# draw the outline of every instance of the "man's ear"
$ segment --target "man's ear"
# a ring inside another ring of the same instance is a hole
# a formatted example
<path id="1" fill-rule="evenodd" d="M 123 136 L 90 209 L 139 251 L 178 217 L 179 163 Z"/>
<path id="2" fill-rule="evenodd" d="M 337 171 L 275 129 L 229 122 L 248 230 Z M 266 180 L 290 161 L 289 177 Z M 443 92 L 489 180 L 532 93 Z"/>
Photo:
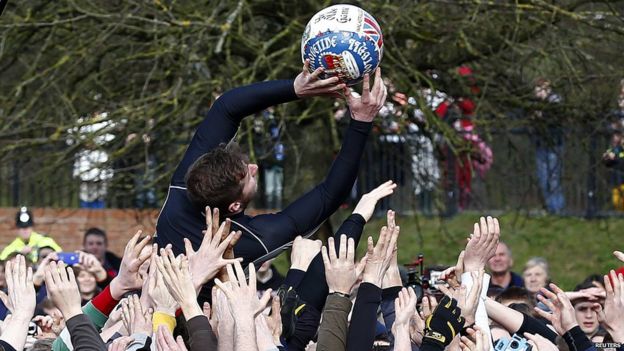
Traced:
<path id="1" fill-rule="evenodd" d="M 231 203 L 228 207 L 229 214 L 230 213 L 235 213 L 239 212 L 242 208 L 242 203 L 239 201 L 238 201 Z"/>

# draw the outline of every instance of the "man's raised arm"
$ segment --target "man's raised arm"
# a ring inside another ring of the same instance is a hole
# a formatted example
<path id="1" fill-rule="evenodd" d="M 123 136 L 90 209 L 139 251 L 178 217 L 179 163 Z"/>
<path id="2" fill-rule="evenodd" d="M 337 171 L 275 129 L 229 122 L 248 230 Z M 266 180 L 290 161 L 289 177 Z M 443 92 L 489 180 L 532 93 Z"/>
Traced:
<path id="1" fill-rule="evenodd" d="M 320 80 L 321 67 L 313 73 L 309 73 L 309 62 L 305 63 L 301 73 L 294 80 L 281 80 L 261 82 L 229 90 L 216 100 L 205 118 L 199 126 L 173 176 L 171 185 L 184 186 L 184 177 L 188 169 L 199 157 L 213 149 L 220 144 L 229 142 L 235 135 L 243 118 L 247 116 L 261 111 L 269 107 L 301 98 L 334 93 L 339 90 L 344 88 L 344 84 L 339 84 L 337 77 Z"/>
<path id="2" fill-rule="evenodd" d="M 364 77 L 362 97 L 354 97 L 349 91 L 345 91 L 352 118 L 340 150 L 324 181 L 285 208 L 282 212 L 273 215 L 257 216 L 252 221 L 252 225 L 256 231 L 264 236 L 271 237 L 271 246 L 277 245 L 281 246 L 291 241 L 298 235 L 304 235 L 313 230 L 336 211 L 349 193 L 357 177 L 362 153 L 372 126 L 372 121 L 385 102 L 387 94 L 386 88 L 381 77 L 380 69 L 378 69 L 372 89 L 370 89 L 369 76 Z M 279 220 L 280 225 L 275 225 L 276 216 Z"/>

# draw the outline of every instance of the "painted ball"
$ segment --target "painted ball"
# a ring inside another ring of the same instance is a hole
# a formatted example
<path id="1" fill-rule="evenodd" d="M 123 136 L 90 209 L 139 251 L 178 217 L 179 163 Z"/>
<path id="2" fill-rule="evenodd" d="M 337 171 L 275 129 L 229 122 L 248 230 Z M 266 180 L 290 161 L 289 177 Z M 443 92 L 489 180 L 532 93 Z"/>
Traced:
<path id="1" fill-rule="evenodd" d="M 320 67 L 325 68 L 321 77 L 323 79 L 335 76 L 339 77 L 342 82 L 350 86 L 356 84 L 362 80 L 365 74 L 373 72 L 380 64 L 383 54 L 383 37 L 381 29 L 377 21 L 367 12 L 357 6 L 341 4 L 328 7 L 316 13 L 308 23 L 302 37 L 301 47 L 302 61 L 308 59 L 310 63 L 310 73 Z"/>

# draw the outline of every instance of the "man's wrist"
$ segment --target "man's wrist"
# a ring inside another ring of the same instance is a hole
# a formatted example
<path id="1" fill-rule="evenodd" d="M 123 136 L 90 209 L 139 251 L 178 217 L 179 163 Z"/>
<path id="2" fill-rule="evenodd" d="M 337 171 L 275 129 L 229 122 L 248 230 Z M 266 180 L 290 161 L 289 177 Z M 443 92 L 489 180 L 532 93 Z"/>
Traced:
<path id="1" fill-rule="evenodd" d="M 613 331 L 609 331 L 609 335 L 611 335 L 613 342 L 620 343 L 624 343 L 624 328 L 623 330 Z"/>
<path id="2" fill-rule="evenodd" d="M 158 312 L 172 316 L 174 316 L 175 318 L 176 313 L 176 309 L 175 307 L 165 306 L 155 306 L 154 311 L 154 312 Z"/>
<path id="3" fill-rule="evenodd" d="M 369 283 L 374 285 L 378 287 L 381 287 L 382 283 L 382 279 L 378 277 L 367 276 L 365 273 L 362 280 L 363 283 Z"/>
<path id="4" fill-rule="evenodd" d="M 330 289 L 329 292 L 330 295 L 335 295 L 340 296 L 345 298 L 350 299 L 350 293 L 346 292 L 345 293 L 346 289 Z"/>
<path id="5" fill-rule="evenodd" d="M 310 265 L 311 261 L 306 263 L 307 262 L 302 262 L 298 260 L 297 261 L 293 261 L 290 267 L 290 269 L 295 269 L 300 270 L 306 272 Z"/>
<path id="6" fill-rule="evenodd" d="M 573 329 L 574 328 L 580 325 L 575 321 L 575 322 L 564 325 L 562 323 L 562 328 L 564 329 L 566 333 Z"/>
<path id="7" fill-rule="evenodd" d="M 65 311 L 61 311 L 65 320 L 66 321 L 74 317 L 83 313 L 82 309 L 79 307 L 74 307 L 70 308 Z"/>
<path id="8" fill-rule="evenodd" d="M 118 301 L 122 299 L 124 294 L 128 291 L 127 290 L 120 281 L 117 277 L 113 279 L 109 285 L 110 289 L 110 293 L 113 299 Z"/>
<path id="9" fill-rule="evenodd" d="M 182 303 L 181 308 L 185 318 L 187 321 L 197 316 L 202 315 L 203 315 L 203 311 L 196 302 L 190 303 Z"/>

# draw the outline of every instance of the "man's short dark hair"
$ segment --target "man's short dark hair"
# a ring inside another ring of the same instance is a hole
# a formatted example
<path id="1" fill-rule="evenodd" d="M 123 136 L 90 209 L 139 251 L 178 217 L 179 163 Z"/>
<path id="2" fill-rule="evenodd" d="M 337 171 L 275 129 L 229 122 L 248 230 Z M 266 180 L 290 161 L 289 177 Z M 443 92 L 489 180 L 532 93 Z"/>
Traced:
<path id="1" fill-rule="evenodd" d="M 203 155 L 193 163 L 186 174 L 185 179 L 189 199 L 197 206 L 203 209 L 207 206 L 219 208 L 220 211 L 225 214 L 229 212 L 228 208 L 231 203 L 241 198 L 244 185 L 241 181 L 246 177 L 248 159 L 236 143 L 232 143 L 228 145 L 223 144 Z"/>
<path id="2" fill-rule="evenodd" d="M 601 285 L 604 285 L 604 281 L 602 276 L 598 274 L 591 274 L 575 287 L 573 291 L 580 291 L 580 290 L 592 288 L 596 287 L 597 286 L 593 283 L 597 283 Z"/>
<path id="3" fill-rule="evenodd" d="M 92 227 L 88 229 L 85 232 L 83 239 L 83 243 L 85 242 L 87 237 L 91 235 L 98 236 L 104 238 L 104 241 L 106 245 L 108 243 L 107 236 L 106 232 L 102 229 L 97 227 Z"/>
<path id="4" fill-rule="evenodd" d="M 515 301 L 519 300 L 525 303 L 530 304 L 531 302 L 531 298 L 529 292 L 525 288 L 513 286 L 506 289 L 497 296 L 496 295 L 495 301 L 499 302 L 503 304 L 509 301 Z"/>

